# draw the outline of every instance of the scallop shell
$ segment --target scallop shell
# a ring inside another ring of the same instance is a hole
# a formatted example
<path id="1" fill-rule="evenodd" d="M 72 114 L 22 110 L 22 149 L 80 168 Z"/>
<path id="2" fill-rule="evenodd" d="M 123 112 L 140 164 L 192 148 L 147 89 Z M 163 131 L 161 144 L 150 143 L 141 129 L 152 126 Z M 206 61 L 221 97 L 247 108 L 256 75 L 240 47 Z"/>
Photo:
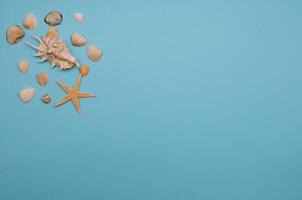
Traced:
<path id="1" fill-rule="evenodd" d="M 45 94 L 40 97 L 42 98 L 40 98 L 43 103 L 47 104 L 51 102 L 51 96 L 48 95 L 50 94 L 45 93 Z"/>
<path id="2" fill-rule="evenodd" d="M 37 20 L 34 14 L 32 13 L 28 13 L 30 14 L 27 14 L 23 21 L 23 23 L 24 27 L 29 29 L 32 30 L 36 28 L 37 26 Z"/>
<path id="3" fill-rule="evenodd" d="M 86 49 L 88 57 L 93 61 L 96 61 L 100 59 L 102 55 L 103 54 L 101 49 L 94 45 L 88 45 Z"/>
<path id="4" fill-rule="evenodd" d="M 71 37 L 71 41 L 73 45 L 78 46 L 82 46 L 86 44 L 87 43 L 86 39 L 82 34 L 78 33 L 73 33 Z"/>
<path id="5" fill-rule="evenodd" d="M 53 11 L 49 12 L 46 16 L 45 15 L 44 22 L 52 26 L 55 26 L 61 24 L 61 23 L 63 19 L 63 15 L 58 11 Z"/>
<path id="6" fill-rule="evenodd" d="M 47 73 L 43 72 L 39 72 L 36 76 L 36 79 L 39 84 L 44 87 L 48 82 L 48 77 Z"/>
<path id="7" fill-rule="evenodd" d="M 15 44 L 19 42 L 19 41 L 24 35 L 25 34 L 22 28 L 18 25 L 10 25 L 12 26 L 8 27 L 6 34 L 6 39 L 9 44 Z"/>
<path id="8" fill-rule="evenodd" d="M 28 71 L 29 67 L 29 62 L 27 60 L 23 59 L 19 61 L 18 66 L 19 70 L 23 73 L 26 73 Z"/>
<path id="9" fill-rule="evenodd" d="M 88 75 L 89 71 L 89 66 L 87 64 L 83 64 L 80 69 L 80 73 L 83 77 Z"/>
<path id="10" fill-rule="evenodd" d="M 26 103 L 30 102 L 33 98 L 35 94 L 35 89 L 32 87 L 26 87 L 22 89 L 21 89 L 18 94 L 19 98 L 22 102 Z"/>

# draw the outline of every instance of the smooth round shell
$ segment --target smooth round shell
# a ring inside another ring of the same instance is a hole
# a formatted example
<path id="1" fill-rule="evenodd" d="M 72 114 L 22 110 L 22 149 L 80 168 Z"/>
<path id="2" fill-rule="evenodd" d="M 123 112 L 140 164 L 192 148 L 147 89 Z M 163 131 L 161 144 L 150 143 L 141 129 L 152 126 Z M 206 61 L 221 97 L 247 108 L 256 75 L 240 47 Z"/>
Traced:
<path id="1" fill-rule="evenodd" d="M 71 43 L 76 46 L 82 46 L 86 44 L 87 43 L 86 39 L 82 34 L 78 33 L 73 33 L 71 37 Z"/>
<path id="2" fill-rule="evenodd" d="M 37 20 L 34 14 L 32 13 L 28 13 L 30 14 L 27 14 L 23 21 L 23 24 L 25 28 L 32 30 L 36 28 L 37 26 Z"/>
<path id="3" fill-rule="evenodd" d="M 39 72 L 36 76 L 36 79 L 39 84 L 39 85 L 44 86 L 48 83 L 48 77 L 47 73 L 43 72 Z"/>
<path id="4" fill-rule="evenodd" d="M 53 11 L 49 12 L 46 16 L 45 15 L 44 22 L 52 26 L 55 26 L 61 24 L 61 23 L 63 19 L 63 18 L 62 14 L 58 11 Z"/>
<path id="5" fill-rule="evenodd" d="M 20 39 L 24 36 L 24 32 L 22 28 L 18 25 L 10 25 L 12 26 L 8 27 L 6 34 L 6 39 L 9 44 L 14 44 L 18 43 Z"/>
<path id="6" fill-rule="evenodd" d="M 21 89 L 18 94 L 19 98 L 22 102 L 26 103 L 30 102 L 33 98 L 35 94 L 35 89 L 32 87 L 26 87 L 22 89 Z"/>
<path id="7" fill-rule="evenodd" d="M 78 12 L 79 13 L 74 13 L 73 15 L 74 19 L 78 22 L 82 22 L 84 19 L 84 18 L 83 14 Z"/>
<path id="8" fill-rule="evenodd" d="M 48 96 L 50 95 L 46 93 L 42 95 L 41 98 L 40 98 L 43 103 L 47 104 L 51 102 L 51 96 Z"/>
<path id="9" fill-rule="evenodd" d="M 22 73 L 26 73 L 28 71 L 29 67 L 29 62 L 27 60 L 23 59 L 21 60 L 20 60 L 18 64 L 18 68 Z"/>
<path id="10" fill-rule="evenodd" d="M 101 49 L 94 45 L 88 45 L 86 49 L 87 54 L 89 58 L 93 61 L 96 61 L 100 59 L 102 55 L 103 54 Z"/>
<path id="11" fill-rule="evenodd" d="M 49 26 L 47 33 L 46 31 L 46 36 L 49 37 L 54 38 L 58 38 L 59 35 L 58 34 L 57 28 L 54 26 Z"/>
<path id="12" fill-rule="evenodd" d="M 80 70 L 79 68 L 81 76 L 83 76 L 83 77 L 87 75 L 88 75 L 89 71 L 89 66 L 87 64 L 83 64 L 80 68 Z"/>

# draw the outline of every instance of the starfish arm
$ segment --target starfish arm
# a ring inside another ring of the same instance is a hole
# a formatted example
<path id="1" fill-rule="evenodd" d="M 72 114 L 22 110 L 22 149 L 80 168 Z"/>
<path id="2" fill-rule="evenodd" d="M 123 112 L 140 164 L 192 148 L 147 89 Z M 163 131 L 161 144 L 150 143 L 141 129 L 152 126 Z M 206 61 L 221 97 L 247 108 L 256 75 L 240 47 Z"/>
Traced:
<path id="1" fill-rule="evenodd" d="M 59 86 L 67 93 L 71 93 L 71 89 L 66 85 L 62 82 L 58 80 L 56 81 Z"/>
<path id="2" fill-rule="evenodd" d="M 80 112 L 80 107 L 78 99 L 76 96 L 73 96 L 72 98 L 72 102 L 76 109 L 79 114 Z"/>
<path id="3" fill-rule="evenodd" d="M 69 95 L 66 96 L 57 102 L 54 106 L 56 107 L 61 105 L 65 103 L 71 99 L 72 97 Z"/>
<path id="4" fill-rule="evenodd" d="M 73 89 L 72 89 L 74 92 L 78 91 L 79 86 L 80 86 L 81 79 L 81 75 L 80 73 L 75 83 L 74 84 Z"/>
<path id="5" fill-rule="evenodd" d="M 96 95 L 88 93 L 81 92 L 77 92 L 76 95 L 78 98 L 94 97 L 96 97 Z"/>

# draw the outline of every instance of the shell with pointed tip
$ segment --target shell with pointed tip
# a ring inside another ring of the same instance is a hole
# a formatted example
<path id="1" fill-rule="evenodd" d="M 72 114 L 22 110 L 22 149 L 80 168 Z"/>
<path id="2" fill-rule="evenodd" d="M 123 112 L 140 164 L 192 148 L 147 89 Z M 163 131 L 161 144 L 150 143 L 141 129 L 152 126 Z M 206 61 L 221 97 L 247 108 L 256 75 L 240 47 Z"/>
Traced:
<path id="1" fill-rule="evenodd" d="M 39 36 L 31 35 L 41 44 L 38 46 L 36 46 L 28 42 L 25 43 L 27 44 L 38 51 L 38 52 L 32 55 L 41 57 L 41 61 L 40 62 L 48 61 L 51 65 L 53 67 L 57 66 L 61 69 L 67 69 L 71 68 L 75 65 L 80 66 L 78 61 L 77 60 L 70 52 L 66 44 L 61 40 L 57 38 L 58 33 L 52 35 L 48 30 L 48 34 L 42 37 L 37 37 Z"/>
<path id="2" fill-rule="evenodd" d="M 36 79 L 39 84 L 44 87 L 48 82 L 48 77 L 47 73 L 43 72 L 39 72 L 36 76 Z"/>

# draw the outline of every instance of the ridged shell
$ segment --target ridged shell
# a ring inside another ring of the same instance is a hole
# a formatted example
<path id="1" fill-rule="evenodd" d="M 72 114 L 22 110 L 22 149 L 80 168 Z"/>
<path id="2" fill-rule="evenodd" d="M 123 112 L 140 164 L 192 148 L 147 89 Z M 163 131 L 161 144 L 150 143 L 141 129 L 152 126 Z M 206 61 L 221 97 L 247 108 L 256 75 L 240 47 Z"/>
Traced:
<path id="1" fill-rule="evenodd" d="M 45 86 L 48 82 L 48 77 L 47 73 L 43 72 L 39 72 L 36 76 L 36 79 L 38 83 L 42 86 Z"/>
<path id="2" fill-rule="evenodd" d="M 19 70 L 23 73 L 26 73 L 28 71 L 29 67 L 29 62 L 27 60 L 23 59 L 19 61 L 18 66 Z"/>

